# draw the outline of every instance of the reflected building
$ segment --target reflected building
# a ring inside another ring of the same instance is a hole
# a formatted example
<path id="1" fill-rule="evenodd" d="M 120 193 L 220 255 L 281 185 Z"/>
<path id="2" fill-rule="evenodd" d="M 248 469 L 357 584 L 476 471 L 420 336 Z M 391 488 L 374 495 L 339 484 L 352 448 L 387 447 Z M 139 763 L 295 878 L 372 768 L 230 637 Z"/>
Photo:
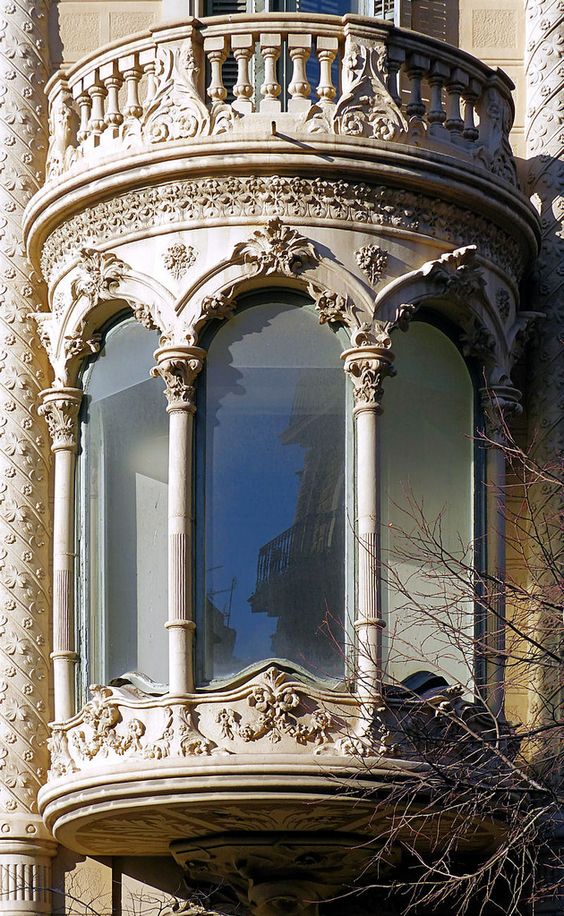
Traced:
<path id="1" fill-rule="evenodd" d="M 296 644 L 308 648 L 302 662 L 320 677 L 342 676 L 344 647 L 342 610 L 345 596 L 344 569 L 341 559 L 345 552 L 345 456 L 342 444 L 334 435 L 334 430 L 343 426 L 344 416 L 335 413 L 335 405 L 342 404 L 342 379 L 329 370 L 320 377 L 321 370 L 303 370 L 297 379 L 293 405 L 288 425 L 279 438 L 284 445 L 299 445 L 303 455 L 303 468 L 298 471 L 299 481 L 293 524 L 260 548 L 255 591 L 249 600 L 253 613 L 263 613 L 278 619 L 271 643 L 271 656 L 284 658 L 292 656 Z M 322 402 L 317 394 L 317 385 L 324 394 Z"/>

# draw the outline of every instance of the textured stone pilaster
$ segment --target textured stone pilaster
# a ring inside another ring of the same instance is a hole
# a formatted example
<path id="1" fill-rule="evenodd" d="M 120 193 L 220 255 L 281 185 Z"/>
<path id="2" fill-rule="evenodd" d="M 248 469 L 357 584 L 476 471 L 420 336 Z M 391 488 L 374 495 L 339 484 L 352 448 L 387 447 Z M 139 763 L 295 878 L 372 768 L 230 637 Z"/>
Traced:
<path id="1" fill-rule="evenodd" d="M 564 382 L 562 332 L 564 321 L 564 196 L 564 148 L 564 69 L 562 65 L 564 46 L 564 5 L 558 0 L 526 0 L 527 34 L 526 63 L 527 117 L 526 122 L 526 150 L 528 161 L 528 189 L 541 213 L 542 238 L 532 301 L 526 306 L 545 313 L 546 318 L 538 322 L 530 353 L 528 370 L 529 391 L 527 401 L 529 420 L 529 437 L 533 445 L 533 456 L 542 465 L 554 466 L 561 458 L 564 448 Z M 543 551 L 548 549 L 557 564 L 557 550 L 562 547 L 561 513 L 563 509 L 561 491 L 545 482 L 535 487 L 532 510 L 539 535 L 532 539 L 530 565 L 530 592 L 545 595 L 545 603 L 534 608 L 542 642 L 557 650 L 561 624 L 558 615 L 546 610 L 552 601 L 559 603 L 559 585 Z M 529 718 L 532 725 L 554 726 L 562 699 L 562 681 L 558 664 L 536 666 L 529 692 Z M 547 732 L 543 753 L 547 760 L 552 752 L 561 760 L 562 734 L 557 729 Z M 550 897 L 538 906 L 538 913 L 562 913 L 562 898 Z M 553 843 L 555 858 L 562 853 L 562 819 L 554 829 Z M 551 857 L 544 864 L 546 871 L 540 882 L 557 887 Z"/>
<path id="2" fill-rule="evenodd" d="M 41 182 L 46 149 L 46 114 L 43 88 L 46 77 L 47 3 L 40 0 L 5 0 L 0 7 L 0 778 L 0 913 L 49 913 L 49 856 L 54 852 L 37 813 L 37 794 L 47 770 L 49 639 L 48 614 L 48 443 L 45 427 L 36 410 L 38 391 L 46 385 L 45 362 L 38 343 L 31 314 L 37 307 L 39 290 L 23 248 L 22 221 L 24 207 Z"/>

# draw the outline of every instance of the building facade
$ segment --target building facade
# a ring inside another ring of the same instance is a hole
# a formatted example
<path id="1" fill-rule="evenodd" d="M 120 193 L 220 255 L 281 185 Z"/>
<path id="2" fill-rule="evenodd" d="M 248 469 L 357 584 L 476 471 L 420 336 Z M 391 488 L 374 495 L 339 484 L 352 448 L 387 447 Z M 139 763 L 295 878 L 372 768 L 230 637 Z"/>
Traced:
<path id="1" fill-rule="evenodd" d="M 444 715 L 472 722 L 472 740 L 486 740 L 493 723 L 539 717 L 539 695 L 557 706 L 558 668 L 543 668 L 539 690 L 505 689 L 505 608 L 492 583 L 505 581 L 508 561 L 505 505 L 507 424 L 549 461 L 561 448 L 562 375 L 558 364 L 563 305 L 561 260 L 562 6 L 557 0 L 383 3 L 370 8 L 324 3 L 274 9 L 186 0 L 5 0 L 0 10 L 1 461 L 0 911 L 11 914 L 213 912 L 330 914 L 374 912 L 374 898 L 345 895 L 381 879 L 372 844 L 388 829 L 373 800 L 428 768 L 413 734 L 434 735 Z M 477 820 L 462 861 L 496 845 L 503 829 Z M 430 577 L 415 523 L 440 534 Z M 401 836 L 387 857 L 390 874 L 409 869 Z M 486 593 L 477 603 L 469 574 L 478 568 Z M 423 834 L 411 851 L 426 856 L 431 840 Z"/>

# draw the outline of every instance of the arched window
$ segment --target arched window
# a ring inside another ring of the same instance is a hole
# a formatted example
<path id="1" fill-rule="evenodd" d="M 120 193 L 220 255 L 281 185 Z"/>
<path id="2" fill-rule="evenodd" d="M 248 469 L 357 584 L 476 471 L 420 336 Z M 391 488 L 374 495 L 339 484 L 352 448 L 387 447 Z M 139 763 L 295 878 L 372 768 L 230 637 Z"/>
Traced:
<path id="1" fill-rule="evenodd" d="M 130 318 L 115 324 L 106 334 L 102 350 L 85 372 L 81 438 L 79 538 L 82 573 L 80 595 L 87 632 L 88 683 L 106 683 L 127 671 L 141 670 L 157 681 L 167 682 L 167 639 L 165 627 L 167 598 L 167 550 L 166 543 L 168 440 L 168 422 L 160 380 L 149 378 L 155 352 L 159 337 Z"/>
<path id="2" fill-rule="evenodd" d="M 220 327 L 210 341 L 197 415 L 197 440 L 199 444 L 199 503 L 197 507 L 199 588 L 196 604 L 200 615 L 200 679 L 206 681 L 228 676 L 250 664 L 270 657 L 285 658 L 304 666 L 320 677 L 342 677 L 344 670 L 344 626 L 346 611 L 345 562 L 347 481 L 346 424 L 347 388 L 340 357 L 343 347 L 336 334 L 321 326 L 308 299 L 277 291 L 242 301 L 235 317 Z"/>
<path id="3" fill-rule="evenodd" d="M 473 412 L 474 392 L 470 373 L 457 347 L 445 333 L 429 323 L 414 321 L 407 334 L 394 336 L 396 377 L 387 383 L 380 429 L 382 446 L 381 483 L 383 595 L 387 625 L 384 635 L 387 677 L 399 682 L 423 669 L 438 673 L 449 681 L 470 682 L 473 662 L 473 628 L 472 583 L 464 568 L 473 564 L 474 440 Z"/>

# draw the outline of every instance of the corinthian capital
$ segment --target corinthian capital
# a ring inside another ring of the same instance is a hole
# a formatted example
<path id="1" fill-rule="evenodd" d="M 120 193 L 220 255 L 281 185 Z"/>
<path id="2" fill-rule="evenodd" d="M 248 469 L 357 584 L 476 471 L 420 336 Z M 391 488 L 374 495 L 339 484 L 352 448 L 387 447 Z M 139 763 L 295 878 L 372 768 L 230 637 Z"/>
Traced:
<path id="1" fill-rule="evenodd" d="M 520 403 L 521 395 L 519 391 L 513 387 L 502 385 L 495 385 L 487 388 L 481 389 L 480 393 L 484 417 L 485 435 L 494 442 L 502 444 L 507 440 L 507 424 L 511 417 L 518 415 L 523 411 Z"/>
<path id="2" fill-rule="evenodd" d="M 195 412 L 195 389 L 194 382 L 203 367 L 206 351 L 198 347 L 179 346 L 177 347 L 165 347 L 156 351 L 157 365 L 150 371 L 153 377 L 160 376 L 166 384 L 165 394 L 168 402 L 167 411 L 185 410 L 191 412 Z"/>
<path id="3" fill-rule="evenodd" d="M 83 393 L 80 389 L 66 387 L 57 389 L 46 389 L 41 393 L 42 403 L 38 409 L 38 413 L 46 418 L 52 442 L 52 452 L 64 449 L 75 451 L 77 447 L 78 437 L 78 416 Z"/>
<path id="4" fill-rule="evenodd" d="M 345 361 L 344 369 L 351 379 L 354 387 L 353 392 L 356 412 L 362 409 L 372 409 L 378 413 L 382 411 L 383 383 L 384 379 L 395 374 L 393 363 L 394 356 L 391 350 L 391 341 L 384 329 L 377 329 L 373 332 L 359 331 L 354 337 L 354 341 L 359 345 L 344 352 L 341 357 Z"/>

